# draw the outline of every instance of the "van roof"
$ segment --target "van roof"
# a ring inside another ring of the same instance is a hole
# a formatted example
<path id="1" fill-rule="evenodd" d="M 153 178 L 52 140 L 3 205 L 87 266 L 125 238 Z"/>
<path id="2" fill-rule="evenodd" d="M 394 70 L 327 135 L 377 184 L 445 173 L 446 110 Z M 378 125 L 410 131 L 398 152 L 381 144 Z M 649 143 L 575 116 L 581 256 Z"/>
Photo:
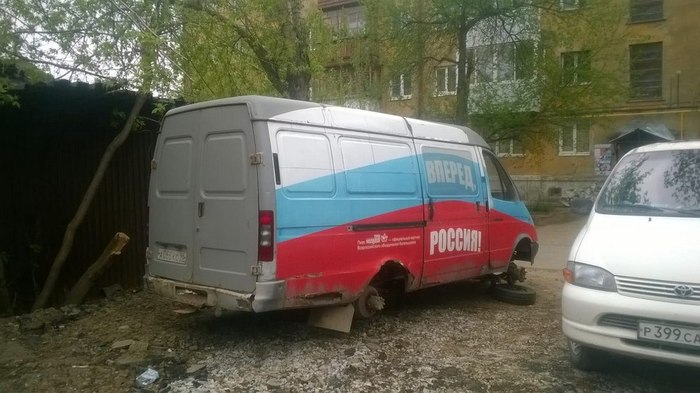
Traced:
<path id="1" fill-rule="evenodd" d="M 329 126 L 352 130 L 360 130 L 385 134 L 390 134 L 407 136 L 412 135 L 416 138 L 439 140 L 448 142 L 467 143 L 489 148 L 487 144 L 479 134 L 467 127 L 415 119 L 369 111 L 274 97 L 258 96 L 240 96 L 201 102 L 172 109 L 166 113 L 166 117 L 180 113 L 207 108 L 240 104 L 244 104 L 248 107 L 252 120 L 274 120 L 283 122 Z"/>

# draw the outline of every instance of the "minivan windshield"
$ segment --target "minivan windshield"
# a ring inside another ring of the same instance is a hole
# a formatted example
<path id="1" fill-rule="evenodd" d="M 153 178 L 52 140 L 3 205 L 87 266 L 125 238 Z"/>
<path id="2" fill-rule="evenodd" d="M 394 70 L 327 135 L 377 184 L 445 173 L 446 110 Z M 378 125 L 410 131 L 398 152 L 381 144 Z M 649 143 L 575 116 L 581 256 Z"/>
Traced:
<path id="1" fill-rule="evenodd" d="M 617 164 L 604 186 L 596 203 L 596 212 L 606 214 L 689 217 L 700 217 L 700 149 L 643 152 L 627 155 Z"/>

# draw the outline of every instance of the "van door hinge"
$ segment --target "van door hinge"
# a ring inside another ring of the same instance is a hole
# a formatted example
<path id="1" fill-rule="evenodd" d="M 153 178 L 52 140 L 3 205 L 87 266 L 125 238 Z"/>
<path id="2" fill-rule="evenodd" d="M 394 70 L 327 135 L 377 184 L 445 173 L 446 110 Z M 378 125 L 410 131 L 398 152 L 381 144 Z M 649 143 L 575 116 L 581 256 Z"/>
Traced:
<path id="1" fill-rule="evenodd" d="M 157 167 L 157 161 L 154 159 L 152 159 L 150 165 L 152 170 L 155 170 Z"/>
<path id="2" fill-rule="evenodd" d="M 261 267 L 258 265 L 255 265 L 251 266 L 251 274 L 255 276 L 258 276 L 262 274 Z"/>
<path id="3" fill-rule="evenodd" d="M 263 154 L 262 152 L 259 152 L 252 154 L 248 157 L 250 157 L 250 164 L 253 165 L 260 165 L 262 162 Z"/>

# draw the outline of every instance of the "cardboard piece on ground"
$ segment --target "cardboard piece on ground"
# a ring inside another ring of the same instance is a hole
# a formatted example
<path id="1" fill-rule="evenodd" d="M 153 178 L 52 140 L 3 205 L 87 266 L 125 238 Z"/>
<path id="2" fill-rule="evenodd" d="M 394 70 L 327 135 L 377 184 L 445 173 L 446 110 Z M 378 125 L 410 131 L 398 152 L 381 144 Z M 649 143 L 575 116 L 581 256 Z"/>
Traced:
<path id="1" fill-rule="evenodd" d="M 311 309 L 309 316 L 308 325 L 323 328 L 346 333 L 349 333 L 351 328 L 354 314 L 354 308 L 352 304 L 341 306 L 336 306 L 317 308 Z"/>

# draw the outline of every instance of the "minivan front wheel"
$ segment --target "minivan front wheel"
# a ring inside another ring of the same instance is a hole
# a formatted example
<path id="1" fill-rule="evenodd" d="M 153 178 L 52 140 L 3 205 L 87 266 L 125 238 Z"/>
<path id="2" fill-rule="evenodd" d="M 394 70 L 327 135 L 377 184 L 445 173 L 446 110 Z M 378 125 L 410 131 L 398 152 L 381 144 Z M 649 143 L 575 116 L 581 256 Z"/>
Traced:
<path id="1" fill-rule="evenodd" d="M 570 360 L 574 367 L 580 370 L 587 371 L 598 370 L 601 366 L 601 362 L 603 359 L 603 352 L 581 344 L 568 338 L 567 343 Z"/>

